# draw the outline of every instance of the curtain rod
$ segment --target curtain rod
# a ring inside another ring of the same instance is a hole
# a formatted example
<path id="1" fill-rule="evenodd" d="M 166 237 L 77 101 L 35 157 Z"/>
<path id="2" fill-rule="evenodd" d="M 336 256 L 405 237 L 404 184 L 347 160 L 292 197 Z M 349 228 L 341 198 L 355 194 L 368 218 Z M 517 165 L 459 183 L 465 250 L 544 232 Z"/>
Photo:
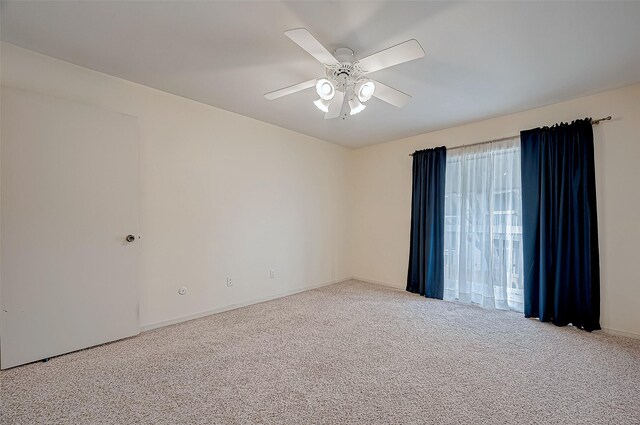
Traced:
<path id="1" fill-rule="evenodd" d="M 521 136 L 519 134 L 496 139 L 488 140 L 486 141 L 469 144 L 457 146 L 449 149 L 450 150 L 480 145 L 508 140 L 514 138 Z M 595 120 L 591 119 L 591 125 L 597 125 L 603 121 L 608 121 L 612 119 L 611 115 L 603 118 L 597 119 Z M 413 154 L 409 154 L 409 156 L 413 156 Z"/>

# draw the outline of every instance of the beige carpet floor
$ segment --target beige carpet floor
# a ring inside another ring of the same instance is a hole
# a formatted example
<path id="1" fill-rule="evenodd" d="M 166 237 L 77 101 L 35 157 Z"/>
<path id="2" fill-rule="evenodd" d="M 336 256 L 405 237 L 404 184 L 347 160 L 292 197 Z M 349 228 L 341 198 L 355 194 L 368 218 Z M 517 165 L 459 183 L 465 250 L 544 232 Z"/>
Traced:
<path id="1" fill-rule="evenodd" d="M 545 324 L 510 313 L 427 299 L 401 291 L 352 281 L 148 332 L 140 336 L 1 372 L 1 424 L 134 424 L 276 424 L 640 424 L 640 341 Z"/>

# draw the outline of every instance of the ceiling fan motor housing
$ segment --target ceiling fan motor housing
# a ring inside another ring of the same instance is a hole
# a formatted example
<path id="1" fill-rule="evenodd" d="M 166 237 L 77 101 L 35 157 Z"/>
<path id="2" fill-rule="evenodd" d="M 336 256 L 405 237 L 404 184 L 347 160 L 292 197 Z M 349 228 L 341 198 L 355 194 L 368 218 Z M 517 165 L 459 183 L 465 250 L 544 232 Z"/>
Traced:
<path id="1" fill-rule="evenodd" d="M 337 91 L 340 91 L 345 93 L 354 91 L 352 89 L 358 80 L 362 77 L 363 73 L 359 69 L 356 64 L 354 65 L 353 60 L 354 54 L 352 50 L 348 48 L 339 48 L 335 50 L 334 55 L 340 63 L 339 65 L 325 65 L 327 78 L 333 83 Z M 354 93 L 349 93 L 352 97 Z"/>

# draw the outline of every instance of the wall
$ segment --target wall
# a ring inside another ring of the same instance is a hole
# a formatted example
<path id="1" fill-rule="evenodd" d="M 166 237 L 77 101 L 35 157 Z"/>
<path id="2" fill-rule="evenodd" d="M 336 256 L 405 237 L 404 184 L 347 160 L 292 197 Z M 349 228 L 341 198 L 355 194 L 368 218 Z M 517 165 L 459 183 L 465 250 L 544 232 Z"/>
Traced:
<path id="1" fill-rule="evenodd" d="M 348 189 L 347 184 L 349 150 L 329 143 L 183 98 L 83 68 L 7 44 L 2 43 L 2 85 L 42 93 L 136 116 L 139 121 L 141 197 L 141 326 L 148 328 L 189 316 L 286 294 L 348 277 L 346 239 Z M 187 296 L 178 296 L 180 285 L 188 288 Z M 233 287 L 226 287 L 226 276 L 232 276 Z M 270 267 L 276 270 L 276 279 L 269 279 Z"/>
<path id="2" fill-rule="evenodd" d="M 586 117 L 598 118 L 611 115 L 614 120 L 594 126 L 596 150 L 597 185 L 601 266 L 601 325 L 612 332 L 631 334 L 640 337 L 640 283 L 636 267 L 640 258 L 637 247 L 640 236 L 640 193 L 637 186 L 640 182 L 640 84 L 558 104 L 360 149 L 353 153 L 350 181 L 353 196 L 350 223 L 350 238 L 351 265 L 353 274 L 360 278 L 401 288 L 405 288 L 408 262 L 411 191 L 411 154 L 414 150 L 444 145 L 450 147 L 519 134 L 520 130 Z"/>
<path id="3" fill-rule="evenodd" d="M 640 178 L 640 84 L 554 105 L 352 151 L 328 143 L 163 92 L 82 68 L 3 43 L 1 77 L 4 85 L 31 90 L 137 116 L 140 124 L 142 257 L 141 280 L 141 325 L 148 327 L 182 317 L 263 299 L 352 276 L 401 288 L 405 286 L 409 238 L 411 167 L 410 153 L 417 149 L 445 145 L 449 147 L 517 134 L 520 130 L 588 116 L 597 117 L 612 115 L 614 120 L 595 127 L 602 284 L 602 325 L 612 331 L 640 336 L 640 283 L 632 267 L 639 259 L 634 242 L 640 239 L 640 199 L 636 185 Z M 186 297 L 177 296 L 177 288 L 185 284 L 190 290 Z M 226 288 L 226 275 L 234 277 L 234 287 Z M 278 278 L 268 280 L 268 271 L 273 266 Z"/>

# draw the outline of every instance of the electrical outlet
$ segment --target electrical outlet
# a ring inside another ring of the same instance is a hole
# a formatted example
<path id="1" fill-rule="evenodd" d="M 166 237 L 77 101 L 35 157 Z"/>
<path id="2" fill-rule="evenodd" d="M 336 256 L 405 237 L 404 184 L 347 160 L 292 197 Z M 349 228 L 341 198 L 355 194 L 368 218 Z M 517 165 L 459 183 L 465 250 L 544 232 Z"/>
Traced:
<path id="1" fill-rule="evenodd" d="M 275 270 L 271 269 L 269 273 L 269 277 L 270 279 L 274 279 L 276 278 L 276 274 Z"/>
<path id="2" fill-rule="evenodd" d="M 187 292 L 187 288 L 185 287 L 180 287 L 178 290 L 178 294 L 181 295 L 185 295 Z"/>
<path id="3" fill-rule="evenodd" d="M 233 285 L 233 283 L 231 277 L 227 277 L 226 281 L 227 287 L 232 287 Z"/>

